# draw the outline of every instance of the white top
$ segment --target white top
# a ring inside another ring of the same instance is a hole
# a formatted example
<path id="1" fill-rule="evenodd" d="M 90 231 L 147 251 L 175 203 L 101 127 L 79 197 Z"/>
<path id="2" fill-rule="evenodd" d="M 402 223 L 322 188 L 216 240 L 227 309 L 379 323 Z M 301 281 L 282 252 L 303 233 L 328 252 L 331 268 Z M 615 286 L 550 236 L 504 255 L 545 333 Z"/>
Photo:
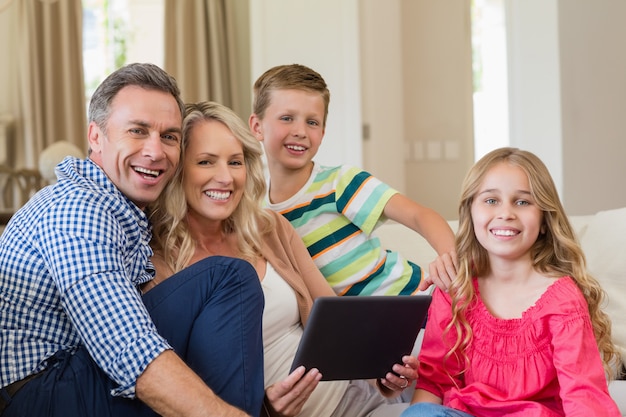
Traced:
<path id="1" fill-rule="evenodd" d="M 294 357 L 303 333 L 295 292 L 278 274 L 268 262 L 265 276 L 261 282 L 265 297 L 265 307 L 263 315 L 264 377 L 265 388 L 287 377 Z M 317 386 L 304 406 L 298 417 L 317 417 L 330 416 L 343 396 L 348 386 L 349 381 L 323 381 Z"/>

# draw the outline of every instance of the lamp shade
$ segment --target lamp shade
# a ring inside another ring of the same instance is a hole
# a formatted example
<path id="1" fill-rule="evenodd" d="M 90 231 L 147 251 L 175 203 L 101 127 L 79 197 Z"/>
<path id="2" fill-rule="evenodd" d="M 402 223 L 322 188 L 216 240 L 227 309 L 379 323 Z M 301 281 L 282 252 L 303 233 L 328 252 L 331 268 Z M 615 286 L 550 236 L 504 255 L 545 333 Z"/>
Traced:
<path id="1" fill-rule="evenodd" d="M 39 170 L 43 178 L 50 184 L 55 183 L 57 178 L 54 170 L 57 164 L 61 162 L 66 156 L 73 156 L 79 158 L 84 158 L 84 153 L 77 146 L 67 141 L 57 141 L 42 151 L 39 157 Z"/>

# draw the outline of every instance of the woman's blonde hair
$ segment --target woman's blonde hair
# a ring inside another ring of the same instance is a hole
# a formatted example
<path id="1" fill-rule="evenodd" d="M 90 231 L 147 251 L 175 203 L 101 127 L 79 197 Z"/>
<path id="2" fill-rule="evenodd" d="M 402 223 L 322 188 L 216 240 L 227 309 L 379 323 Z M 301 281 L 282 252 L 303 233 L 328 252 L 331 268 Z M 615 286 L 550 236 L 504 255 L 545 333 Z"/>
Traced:
<path id="1" fill-rule="evenodd" d="M 241 201 L 233 213 L 223 224 L 224 233 L 236 233 L 240 258 L 253 262 L 260 252 L 261 244 L 261 236 L 273 227 L 273 220 L 263 208 L 263 201 L 266 191 L 266 185 L 262 159 L 262 146 L 250 132 L 247 125 L 229 108 L 214 102 L 201 102 L 186 105 L 186 115 L 183 121 L 182 138 L 180 159 L 175 175 L 155 203 L 149 207 L 149 214 L 153 227 L 152 247 L 161 254 L 174 273 L 186 267 L 193 255 L 196 247 L 195 241 L 192 237 L 186 220 L 187 206 L 183 187 L 184 177 L 184 161 L 191 133 L 195 126 L 206 121 L 216 121 L 225 125 L 242 144 L 246 174 L 246 183 Z"/>
<path id="2" fill-rule="evenodd" d="M 472 331 L 464 313 L 476 295 L 472 282 L 473 277 L 486 275 L 491 271 L 487 251 L 481 246 L 476 237 L 471 214 L 471 207 L 486 174 L 494 166 L 500 163 L 506 163 L 519 168 L 524 171 L 528 178 L 531 194 L 536 204 L 543 213 L 542 233 L 530 249 L 533 266 L 539 272 L 556 277 L 569 276 L 574 280 L 586 299 L 595 336 L 607 374 L 612 377 L 615 373 L 613 366 L 619 364 L 619 355 L 611 339 L 611 326 L 610 319 L 601 309 L 605 302 L 606 296 L 598 281 L 587 272 L 585 257 L 559 198 L 558 193 L 548 170 L 542 161 L 532 153 L 514 148 L 499 148 L 485 155 L 471 168 L 463 182 L 459 208 L 459 226 L 456 238 L 456 249 L 459 259 L 458 273 L 449 292 L 452 299 L 452 320 L 445 330 L 456 332 L 456 342 L 447 354 L 445 359 L 455 356 L 461 356 L 468 364 L 468 359 L 465 353 L 472 339 Z"/>

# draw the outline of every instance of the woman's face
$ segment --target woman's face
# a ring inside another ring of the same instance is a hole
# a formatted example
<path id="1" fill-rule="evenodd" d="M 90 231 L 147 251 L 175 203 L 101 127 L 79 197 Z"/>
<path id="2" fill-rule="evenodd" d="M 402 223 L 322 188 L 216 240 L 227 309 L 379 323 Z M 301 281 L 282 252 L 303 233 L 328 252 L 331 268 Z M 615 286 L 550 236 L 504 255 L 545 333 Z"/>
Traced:
<path id="1" fill-rule="evenodd" d="M 243 147 L 240 141 L 223 123 L 213 120 L 204 120 L 198 122 L 190 131 L 183 166 L 184 175 L 183 186 L 188 207 L 188 215 L 193 217 L 200 222 L 221 222 L 230 217 L 237 207 L 243 195 L 246 179 L 246 168 Z"/>

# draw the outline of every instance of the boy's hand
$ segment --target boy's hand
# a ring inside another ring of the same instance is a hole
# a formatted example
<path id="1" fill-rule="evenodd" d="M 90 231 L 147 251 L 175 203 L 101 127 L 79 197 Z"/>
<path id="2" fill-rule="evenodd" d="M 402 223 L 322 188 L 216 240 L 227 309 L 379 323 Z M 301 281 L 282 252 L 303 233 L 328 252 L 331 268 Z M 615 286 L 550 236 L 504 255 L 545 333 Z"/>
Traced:
<path id="1" fill-rule="evenodd" d="M 419 284 L 418 289 L 423 292 L 433 284 L 442 290 L 447 292 L 451 284 L 457 273 L 457 256 L 455 251 L 450 251 L 452 252 L 442 254 L 429 264 L 429 275 Z"/>
<path id="2" fill-rule="evenodd" d="M 313 391 L 317 386 L 322 376 L 320 372 L 314 368 L 310 370 L 305 374 L 305 370 L 304 366 L 300 366 L 282 381 L 276 383 L 266 389 L 266 398 L 271 416 L 295 416 L 300 413 L 304 405 Z"/>

